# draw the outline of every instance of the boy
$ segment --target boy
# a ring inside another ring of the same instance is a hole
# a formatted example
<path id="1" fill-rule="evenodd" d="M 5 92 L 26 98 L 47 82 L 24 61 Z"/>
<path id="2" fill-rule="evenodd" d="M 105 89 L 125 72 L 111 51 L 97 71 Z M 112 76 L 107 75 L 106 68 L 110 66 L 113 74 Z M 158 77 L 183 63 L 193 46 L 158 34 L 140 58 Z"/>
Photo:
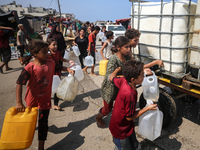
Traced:
<path id="1" fill-rule="evenodd" d="M 108 59 L 112 56 L 112 52 L 111 49 L 113 46 L 112 42 L 110 41 L 114 38 L 113 34 L 115 34 L 111 31 L 107 31 L 109 32 L 106 32 L 106 37 L 107 39 L 104 43 L 100 51 L 101 57 L 102 55 L 103 60 L 107 60 Z M 104 50 L 104 54 L 103 56 L 103 52 Z"/>
<path id="2" fill-rule="evenodd" d="M 134 47 L 132 48 L 134 48 L 139 44 L 139 40 L 141 33 L 139 32 L 140 31 L 133 28 L 130 28 L 126 30 L 125 35 L 129 40 L 130 42 L 130 48 Z M 163 61 L 161 60 L 154 60 L 154 61 L 144 65 L 144 68 L 149 68 L 157 64 L 158 65 L 162 66 L 161 67 L 165 66 L 163 65 Z M 130 57 L 134 60 L 133 56 L 132 55 L 132 51 L 130 51 Z"/>
<path id="3" fill-rule="evenodd" d="M 137 141 L 134 129 L 134 123 L 133 121 L 144 113 L 149 110 L 156 110 L 156 104 L 153 104 L 146 107 L 138 111 L 136 111 L 137 96 L 136 85 L 141 84 L 143 80 L 144 76 L 143 65 L 145 65 L 141 62 L 139 62 L 132 60 L 128 60 L 130 61 L 125 62 L 124 67 L 123 65 L 122 72 L 124 77 L 123 78 L 119 78 L 115 77 L 117 74 L 121 69 L 122 68 L 118 68 L 110 75 L 109 80 L 114 82 L 114 83 L 119 89 L 119 91 L 116 99 L 115 102 L 109 127 L 110 131 L 113 136 L 113 142 L 115 143 L 116 147 L 115 149 L 120 149 L 133 150 L 137 149 L 138 145 L 138 141 Z"/>
<path id="4" fill-rule="evenodd" d="M 99 33 L 100 29 L 98 26 L 96 26 L 94 27 L 94 31 L 92 31 L 92 34 L 91 32 L 88 38 L 88 52 L 89 50 L 88 55 L 92 54 L 90 55 L 93 56 L 94 60 L 94 63 L 91 67 L 91 75 L 96 76 L 98 75 L 94 74 L 95 59 L 95 52 L 97 52 L 96 48 L 95 50 L 96 42 L 96 35 Z M 89 67 L 85 67 L 83 71 L 87 73 L 87 68 Z"/>
<path id="5" fill-rule="evenodd" d="M 26 42 L 26 35 L 25 30 L 23 24 L 18 24 L 19 31 L 17 33 L 17 45 L 18 49 L 20 52 L 20 64 L 23 65 L 23 58 Z"/>

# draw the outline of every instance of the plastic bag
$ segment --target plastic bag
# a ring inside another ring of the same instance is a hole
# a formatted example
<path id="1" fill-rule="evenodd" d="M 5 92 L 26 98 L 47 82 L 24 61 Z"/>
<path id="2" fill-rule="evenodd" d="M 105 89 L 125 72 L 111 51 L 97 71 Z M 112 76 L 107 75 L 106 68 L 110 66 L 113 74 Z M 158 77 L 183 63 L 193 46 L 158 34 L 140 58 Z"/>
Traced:
<path id="1" fill-rule="evenodd" d="M 78 46 L 73 46 L 72 48 L 74 53 L 77 57 L 81 54 L 80 53 Z"/>
<path id="2" fill-rule="evenodd" d="M 161 134 L 162 125 L 163 121 L 163 114 L 157 107 L 157 110 L 150 110 L 141 115 L 139 118 L 138 133 L 144 137 L 152 141 L 159 137 Z M 153 104 L 154 103 L 150 100 L 147 100 L 147 102 L 146 106 L 151 105 L 149 104 Z"/>
<path id="3" fill-rule="evenodd" d="M 78 91 L 78 80 L 73 76 L 69 74 L 69 75 L 62 80 L 59 85 L 57 91 L 57 97 L 64 100 L 65 101 L 70 101 L 74 100 L 77 95 Z"/>
<path id="4" fill-rule="evenodd" d="M 53 77 L 52 88 L 52 95 L 54 95 L 57 91 L 57 89 L 61 81 L 59 76 L 58 75 L 54 75 Z"/>

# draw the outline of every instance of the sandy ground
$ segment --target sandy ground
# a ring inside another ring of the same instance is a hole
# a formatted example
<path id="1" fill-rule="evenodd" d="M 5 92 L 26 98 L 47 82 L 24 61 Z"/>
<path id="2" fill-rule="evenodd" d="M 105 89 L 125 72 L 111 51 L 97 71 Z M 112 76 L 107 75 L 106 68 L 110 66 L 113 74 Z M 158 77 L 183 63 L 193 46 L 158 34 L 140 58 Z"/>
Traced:
<path id="1" fill-rule="evenodd" d="M 85 75 L 84 80 L 80 82 L 79 87 L 79 91 L 77 96 L 74 101 L 68 102 L 60 100 L 59 104 L 63 109 L 65 111 L 56 111 L 51 109 L 49 119 L 49 131 L 45 147 L 48 150 L 110 150 L 114 149 L 114 145 L 112 141 L 112 137 L 110 133 L 108 128 L 102 129 L 98 128 L 94 119 L 99 110 L 103 106 L 102 101 L 100 93 L 100 89 L 104 76 L 99 76 L 95 77 L 90 75 Z M 166 130 L 162 130 L 162 134 L 159 138 L 152 142 L 142 137 L 137 133 L 138 126 L 136 121 L 136 131 L 138 140 L 141 142 L 142 149 L 147 150 L 200 150 L 200 126 L 199 128 L 200 121 L 199 117 L 200 113 L 199 101 L 192 102 L 192 101 L 187 102 L 183 99 L 177 99 L 176 103 L 178 111 L 176 120 L 172 126 Z M 20 65 L 18 60 L 13 60 L 8 64 L 14 69 L 10 71 L 4 72 L 4 74 L 0 74 L 0 121 L 0 131 L 1 131 L 5 114 L 9 107 L 16 105 L 15 94 L 16 80 L 22 69 L 22 66 Z M 37 126 L 36 128 L 35 135 L 31 146 L 28 150 L 36 150 L 38 141 L 37 140 Z M 109 114 L 104 120 L 108 126 L 111 114 Z M 98 62 L 95 68 L 95 72 L 98 73 Z M 23 87 L 23 97 L 27 88 Z M 138 89 L 139 96 L 141 92 L 141 88 Z M 100 45 L 97 45 L 97 49 L 100 50 Z M 87 70 L 90 72 L 90 69 Z"/>

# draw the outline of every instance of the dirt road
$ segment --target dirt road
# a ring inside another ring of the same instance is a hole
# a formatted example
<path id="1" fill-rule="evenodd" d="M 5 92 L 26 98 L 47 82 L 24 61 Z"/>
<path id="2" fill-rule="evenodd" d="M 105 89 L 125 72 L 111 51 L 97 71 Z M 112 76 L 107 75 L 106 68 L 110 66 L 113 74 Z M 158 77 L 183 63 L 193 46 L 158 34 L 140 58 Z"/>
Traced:
<path id="1" fill-rule="evenodd" d="M 102 101 L 100 93 L 100 89 L 104 76 L 99 76 L 95 77 L 89 75 L 85 75 L 85 79 L 80 82 L 79 91 L 77 96 L 75 100 L 71 102 L 60 101 L 60 105 L 65 111 L 59 111 L 51 110 L 49 118 L 49 131 L 45 147 L 48 150 L 110 150 L 114 149 L 114 145 L 112 142 L 112 137 L 110 133 L 108 128 L 102 129 L 98 128 L 94 118 L 97 113 L 102 105 Z M 152 142 L 143 138 L 137 134 L 137 138 L 141 143 L 142 148 L 145 150 L 155 150 L 153 149 L 162 150 L 200 150 L 200 126 L 199 128 L 200 120 L 200 112 L 199 101 L 193 102 L 187 102 L 183 99 L 176 100 L 178 112 L 177 118 L 173 125 L 166 130 L 162 130 L 162 134 L 159 138 Z M 4 116 L 8 108 L 16 105 L 15 98 L 15 90 L 16 82 L 17 78 L 20 73 L 22 68 L 20 65 L 18 60 L 14 60 L 9 63 L 13 70 L 0 74 L 0 121 L 0 131 L 2 128 Z M 33 142 L 29 150 L 37 150 L 37 127 L 36 130 Z M 104 120 L 108 126 L 111 114 L 104 119 Z M 95 68 L 96 73 L 98 73 L 98 63 Z M 25 94 L 26 86 L 23 89 L 23 95 Z M 142 89 L 138 89 L 140 95 Z M 138 127 L 136 122 L 136 124 L 136 134 Z M 97 45 L 99 50 L 100 46 Z"/>

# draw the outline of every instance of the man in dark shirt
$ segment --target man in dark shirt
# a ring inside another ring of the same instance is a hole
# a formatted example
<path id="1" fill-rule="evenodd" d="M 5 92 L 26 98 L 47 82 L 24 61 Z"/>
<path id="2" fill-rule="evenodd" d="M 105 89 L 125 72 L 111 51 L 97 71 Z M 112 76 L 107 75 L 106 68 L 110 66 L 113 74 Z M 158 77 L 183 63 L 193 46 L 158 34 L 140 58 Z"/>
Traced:
<path id="1" fill-rule="evenodd" d="M 0 53 L 2 60 L 1 59 L 2 63 L 0 66 L 0 73 L 3 73 L 3 69 L 4 65 L 6 67 L 6 71 L 10 70 L 13 68 L 9 68 L 8 63 L 10 61 L 11 55 L 11 50 L 9 44 L 9 39 L 10 35 L 13 30 L 13 28 L 7 27 L 4 26 L 6 25 L 2 22 L 0 22 Z"/>

